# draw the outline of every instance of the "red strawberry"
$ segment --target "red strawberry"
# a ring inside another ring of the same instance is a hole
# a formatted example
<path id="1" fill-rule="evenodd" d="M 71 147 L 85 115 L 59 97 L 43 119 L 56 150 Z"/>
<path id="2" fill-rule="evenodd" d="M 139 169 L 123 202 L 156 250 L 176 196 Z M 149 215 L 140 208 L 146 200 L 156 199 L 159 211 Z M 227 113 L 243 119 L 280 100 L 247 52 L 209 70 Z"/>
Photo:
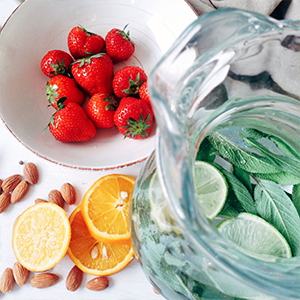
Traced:
<path id="1" fill-rule="evenodd" d="M 44 74 L 51 78 L 57 75 L 68 75 L 69 68 L 71 63 L 73 62 L 73 58 L 67 52 L 60 50 L 51 50 L 42 58 L 40 66 Z"/>
<path id="2" fill-rule="evenodd" d="M 77 83 L 83 88 L 85 92 L 91 96 L 97 93 L 112 94 L 112 82 L 114 67 L 112 61 L 108 55 L 103 53 L 98 53 L 100 54 L 93 55 L 89 57 L 78 60 L 72 65 L 71 71 Z"/>
<path id="3" fill-rule="evenodd" d="M 139 95 L 142 100 L 145 100 L 152 108 L 152 105 L 148 89 L 148 83 L 146 80 L 142 85 L 139 90 Z"/>
<path id="4" fill-rule="evenodd" d="M 115 111 L 118 105 L 118 102 L 112 97 L 102 94 L 98 93 L 100 94 L 95 94 L 91 97 L 86 106 L 85 111 L 87 115 L 94 123 L 97 128 L 110 128 L 114 126 L 114 117 Z"/>
<path id="5" fill-rule="evenodd" d="M 143 100 L 138 99 L 131 97 L 126 97 L 121 100 L 119 105 L 115 113 L 114 121 L 120 132 L 126 137 L 134 139 L 143 139 L 148 137 L 153 125 L 153 112 L 149 105 Z"/>
<path id="6" fill-rule="evenodd" d="M 72 28 L 68 35 L 67 43 L 70 52 L 72 56 L 76 59 L 85 57 L 103 52 L 104 48 L 104 41 L 103 37 L 94 33 L 87 31 L 85 28 L 77 26 L 77 27 Z"/>
<path id="7" fill-rule="evenodd" d="M 56 109 L 58 108 L 57 103 L 57 102 L 60 98 L 64 97 L 68 98 L 64 101 L 64 105 L 65 104 L 69 102 L 74 102 L 80 105 L 82 104 L 85 98 L 85 96 L 83 92 L 79 88 L 76 82 L 72 79 L 68 77 L 61 75 L 57 75 L 49 80 L 47 83 L 46 88 L 46 93 L 48 102 Z"/>
<path id="8" fill-rule="evenodd" d="M 105 38 L 106 52 L 111 58 L 114 63 L 120 62 L 129 59 L 134 52 L 135 51 L 135 47 L 129 35 L 129 31 L 126 33 L 125 31 L 128 25 L 128 23 L 124 28 L 123 30 L 122 30 L 115 28 L 109 31 L 107 34 Z"/>
<path id="9" fill-rule="evenodd" d="M 57 103 L 58 105 L 58 109 L 52 117 L 49 124 L 49 128 L 52 134 L 58 141 L 65 142 L 82 141 L 86 141 L 95 136 L 96 132 L 96 129 L 93 123 L 87 116 L 81 106 L 73 102 L 62 104 L 65 98 L 61 98 Z"/>
<path id="10" fill-rule="evenodd" d="M 139 90 L 142 84 L 146 81 L 147 81 L 147 76 L 143 69 L 137 66 L 127 66 L 117 71 L 113 79 L 113 89 L 116 96 L 120 98 L 131 96 L 139 95 Z"/>

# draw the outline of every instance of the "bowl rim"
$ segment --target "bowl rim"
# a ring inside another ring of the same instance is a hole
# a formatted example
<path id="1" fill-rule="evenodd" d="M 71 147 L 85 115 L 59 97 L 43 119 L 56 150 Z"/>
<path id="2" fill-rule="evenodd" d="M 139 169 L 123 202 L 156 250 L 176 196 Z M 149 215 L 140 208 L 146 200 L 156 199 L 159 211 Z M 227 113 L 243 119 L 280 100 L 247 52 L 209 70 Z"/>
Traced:
<path id="1" fill-rule="evenodd" d="M 39 157 L 45 160 L 63 167 L 67 167 L 72 169 L 81 170 L 102 171 L 106 171 L 119 169 L 128 167 L 144 162 L 148 158 L 150 154 L 147 155 L 138 159 L 135 159 L 127 163 L 122 163 L 120 164 L 103 167 L 78 166 L 72 164 L 64 163 L 54 159 L 48 157 L 35 150 L 22 141 L 14 132 L 6 122 L 0 111 L 0 117 L 5 127 L 16 140 L 27 149 Z M 25 0 L 19 4 L 12 12 L 6 20 L 0 29 L 0 35 L 10 19 L 22 5 L 28 1 Z M 196 19 L 199 15 L 194 8 L 187 0 L 182 1 L 188 6 L 195 15 Z"/>

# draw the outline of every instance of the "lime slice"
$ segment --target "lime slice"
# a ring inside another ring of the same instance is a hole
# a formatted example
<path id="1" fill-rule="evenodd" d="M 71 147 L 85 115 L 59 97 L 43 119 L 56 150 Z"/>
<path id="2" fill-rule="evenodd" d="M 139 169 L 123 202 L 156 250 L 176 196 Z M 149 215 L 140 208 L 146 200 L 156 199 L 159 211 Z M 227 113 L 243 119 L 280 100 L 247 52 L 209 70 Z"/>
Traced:
<path id="1" fill-rule="evenodd" d="M 221 172 L 213 166 L 205 162 L 195 161 L 194 180 L 197 200 L 206 217 L 212 220 L 221 211 L 226 201 L 228 190 L 227 182 Z M 176 225 L 174 218 L 170 214 L 167 204 L 161 189 L 158 177 L 157 172 L 155 171 L 149 185 L 149 195 L 151 210 L 151 216 L 155 221 L 158 227 L 165 232 L 175 231 L 176 233 L 180 233 L 179 229 Z"/>
<path id="2" fill-rule="evenodd" d="M 228 186 L 226 180 L 221 172 L 216 168 L 210 164 L 206 162 L 200 161 L 196 161 L 194 169 L 194 182 L 198 203 L 200 207 L 203 211 L 205 215 L 208 219 L 214 219 L 219 213 L 222 209 L 225 203 L 227 197 L 228 191 Z"/>
<path id="3" fill-rule="evenodd" d="M 277 229 L 260 217 L 247 213 L 241 213 L 235 218 L 226 220 L 219 224 L 218 229 L 224 236 L 239 246 L 241 251 L 248 255 L 261 260 L 271 261 L 275 257 L 288 258 L 292 256 L 290 247 L 285 239 Z"/>
<path id="4" fill-rule="evenodd" d="M 176 222 L 170 213 L 165 199 L 162 191 L 160 185 L 158 177 L 156 170 L 151 179 L 149 186 L 149 197 L 151 209 L 151 217 L 156 223 L 160 230 L 164 232 L 169 232 L 174 231 L 178 234 L 180 234 L 180 229 L 176 226 Z"/>

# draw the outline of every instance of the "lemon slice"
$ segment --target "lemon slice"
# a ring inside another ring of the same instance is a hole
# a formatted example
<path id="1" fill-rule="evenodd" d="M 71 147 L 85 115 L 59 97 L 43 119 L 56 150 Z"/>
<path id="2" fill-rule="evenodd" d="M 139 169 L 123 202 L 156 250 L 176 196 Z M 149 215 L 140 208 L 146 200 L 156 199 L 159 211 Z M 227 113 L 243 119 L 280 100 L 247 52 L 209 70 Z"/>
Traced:
<path id="1" fill-rule="evenodd" d="M 235 218 L 226 220 L 219 224 L 218 229 L 226 238 L 237 244 L 244 253 L 255 258 L 267 261 L 272 261 L 272 257 L 290 258 L 292 256 L 291 249 L 286 240 L 277 229 L 260 217 L 247 213 L 241 213 Z"/>
<path id="2" fill-rule="evenodd" d="M 29 270 L 39 272 L 48 270 L 56 265 L 65 255 L 68 249 L 71 236 L 71 229 L 68 216 L 62 208 L 53 203 L 40 203 L 26 209 L 17 219 L 14 225 L 12 243 L 13 250 L 18 261 Z"/>

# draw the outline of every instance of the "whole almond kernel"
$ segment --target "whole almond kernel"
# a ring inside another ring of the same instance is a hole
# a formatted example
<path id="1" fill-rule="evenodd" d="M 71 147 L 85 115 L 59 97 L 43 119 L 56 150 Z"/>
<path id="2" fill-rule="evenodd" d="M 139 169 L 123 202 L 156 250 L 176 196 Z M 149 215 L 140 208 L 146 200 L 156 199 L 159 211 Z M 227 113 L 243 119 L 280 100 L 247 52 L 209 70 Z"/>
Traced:
<path id="1" fill-rule="evenodd" d="M 66 288 L 70 291 L 76 291 L 80 286 L 82 282 L 83 276 L 83 271 L 81 270 L 75 265 L 70 271 L 67 277 L 66 282 Z"/>
<path id="2" fill-rule="evenodd" d="M 23 266 L 18 262 L 16 262 L 13 267 L 13 275 L 16 282 L 19 286 L 23 286 L 27 281 L 29 276 L 29 271 Z"/>
<path id="3" fill-rule="evenodd" d="M 37 204 L 41 202 L 49 202 L 47 200 L 40 198 L 36 198 L 34 202 L 36 203 L 34 204 Z"/>
<path id="4" fill-rule="evenodd" d="M 2 213 L 7 208 L 10 203 L 11 195 L 9 192 L 4 192 L 4 193 L 0 195 L 0 213 Z"/>
<path id="5" fill-rule="evenodd" d="M 61 188 L 61 193 L 63 198 L 69 205 L 73 205 L 75 203 L 76 199 L 76 195 L 75 188 L 69 183 L 64 183 Z"/>
<path id="6" fill-rule="evenodd" d="M 32 287 L 41 289 L 49 287 L 55 284 L 59 281 L 59 277 L 55 274 L 51 273 L 42 273 L 35 275 L 31 280 L 31 285 Z"/>
<path id="7" fill-rule="evenodd" d="M 25 164 L 23 171 L 25 179 L 31 184 L 33 185 L 37 183 L 39 178 L 39 173 L 37 168 L 35 164 L 31 162 Z"/>
<path id="8" fill-rule="evenodd" d="M 13 287 L 14 282 L 13 271 L 11 268 L 6 268 L 2 275 L 0 279 L 0 291 L 3 293 L 7 293 L 11 291 Z"/>
<path id="9" fill-rule="evenodd" d="M 99 277 L 94 278 L 87 282 L 86 287 L 87 288 L 90 290 L 95 291 L 100 291 L 104 290 L 108 287 L 109 283 L 109 281 L 107 277 L 103 276 L 99 276 Z"/>
<path id="10" fill-rule="evenodd" d="M 26 194 L 28 190 L 29 186 L 29 184 L 26 180 L 22 180 L 15 188 L 12 192 L 11 195 L 11 203 L 16 203 L 20 201 Z"/>
<path id="11" fill-rule="evenodd" d="M 58 205 L 63 208 L 64 206 L 64 200 L 60 191 L 54 189 L 49 192 L 48 197 L 49 202 L 54 203 Z"/>
<path id="12" fill-rule="evenodd" d="M 4 180 L 0 179 L 0 195 L 2 191 L 2 185 L 3 181 Z"/>
<path id="13" fill-rule="evenodd" d="M 2 185 L 1 185 L 4 192 L 9 192 L 13 190 L 21 181 L 22 178 L 20 174 L 16 174 L 8 177 L 2 182 Z"/>

